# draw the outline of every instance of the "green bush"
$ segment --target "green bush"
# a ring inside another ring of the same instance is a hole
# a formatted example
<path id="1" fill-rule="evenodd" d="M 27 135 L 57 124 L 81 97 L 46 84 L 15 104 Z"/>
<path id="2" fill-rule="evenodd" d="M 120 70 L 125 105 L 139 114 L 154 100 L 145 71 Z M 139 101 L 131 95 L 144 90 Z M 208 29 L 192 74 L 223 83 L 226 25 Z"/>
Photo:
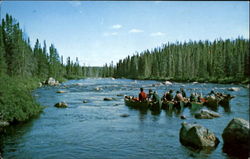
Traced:
<path id="1" fill-rule="evenodd" d="M 36 79 L 29 79 L 8 77 L 6 76 L 4 77 L 0 77 L 0 112 L 2 120 L 12 122 L 17 122 L 24 121 L 35 115 L 37 115 L 40 111 L 41 113 L 42 107 L 37 103 L 36 103 L 35 99 L 32 95 L 32 90 L 38 87 L 38 80 Z"/>

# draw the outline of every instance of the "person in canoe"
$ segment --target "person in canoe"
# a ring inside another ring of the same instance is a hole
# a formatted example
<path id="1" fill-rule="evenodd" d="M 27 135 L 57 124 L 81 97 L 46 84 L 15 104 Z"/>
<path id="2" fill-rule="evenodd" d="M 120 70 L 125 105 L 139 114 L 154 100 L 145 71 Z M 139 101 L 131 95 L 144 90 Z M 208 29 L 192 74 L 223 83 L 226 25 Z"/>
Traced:
<path id="1" fill-rule="evenodd" d="M 184 98 L 186 98 L 186 91 L 185 93 L 184 88 L 180 88 L 181 93 Z"/>
<path id="2" fill-rule="evenodd" d="M 150 101 L 152 100 L 153 93 L 152 89 L 149 89 L 149 92 L 147 96 L 147 100 Z"/>
<path id="3" fill-rule="evenodd" d="M 140 88 L 139 99 L 139 101 L 143 101 L 147 100 L 147 94 L 145 93 L 143 88 Z"/>
<path id="4" fill-rule="evenodd" d="M 178 109 L 181 109 L 181 105 L 184 104 L 184 99 L 181 92 L 179 91 L 177 91 L 174 99 L 174 107 Z"/>
<path id="5" fill-rule="evenodd" d="M 177 91 L 175 96 L 174 101 L 180 102 L 185 100 L 184 99 L 181 92 L 179 91 Z"/>
<path id="6" fill-rule="evenodd" d="M 156 91 L 154 91 L 154 94 L 153 92 L 152 97 L 151 110 L 160 110 L 162 105 L 161 99 Z"/>
<path id="7" fill-rule="evenodd" d="M 194 93 L 191 93 L 190 98 L 189 96 L 189 101 L 192 102 L 196 102 L 197 100 L 197 99 Z"/>
<path id="8" fill-rule="evenodd" d="M 170 91 L 166 93 L 163 97 L 164 100 L 171 101 L 173 100 L 173 93 L 172 95 L 173 91 L 172 89 L 170 90 L 168 90 Z"/>

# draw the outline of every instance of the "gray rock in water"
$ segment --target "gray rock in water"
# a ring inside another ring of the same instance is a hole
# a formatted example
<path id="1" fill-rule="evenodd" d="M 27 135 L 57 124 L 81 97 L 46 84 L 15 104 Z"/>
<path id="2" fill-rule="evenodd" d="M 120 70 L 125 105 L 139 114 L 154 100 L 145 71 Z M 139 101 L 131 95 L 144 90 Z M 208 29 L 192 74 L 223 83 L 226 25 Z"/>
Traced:
<path id="1" fill-rule="evenodd" d="M 117 96 L 124 96 L 124 94 L 117 94 Z"/>
<path id="2" fill-rule="evenodd" d="M 60 90 L 55 93 L 66 93 L 66 91 Z"/>
<path id="3" fill-rule="evenodd" d="M 195 118 L 200 119 L 211 119 L 215 118 L 220 117 L 219 113 L 209 110 L 203 109 L 201 111 L 195 114 Z"/>
<path id="4" fill-rule="evenodd" d="M 103 90 L 103 89 L 99 87 L 95 87 L 97 88 L 94 88 L 94 90 L 99 91 Z"/>
<path id="5" fill-rule="evenodd" d="M 239 118 L 236 118 L 232 119 L 224 130 L 222 136 L 224 143 L 223 148 L 227 153 L 227 151 L 230 153 L 237 151 L 241 155 L 248 155 L 249 149 L 249 143 L 250 145 L 249 138 L 250 140 L 249 133 L 249 121 Z"/>
<path id="6" fill-rule="evenodd" d="M 111 101 L 116 99 L 114 98 L 109 98 L 107 97 L 102 100 L 107 101 Z"/>
<path id="7" fill-rule="evenodd" d="M 88 101 L 87 100 L 83 100 L 83 103 L 88 103 Z"/>
<path id="8" fill-rule="evenodd" d="M 237 87 L 232 87 L 227 89 L 230 91 L 239 91 L 241 89 Z"/>
<path id="9" fill-rule="evenodd" d="M 55 106 L 56 107 L 60 108 L 64 108 L 68 107 L 67 103 L 63 102 L 58 102 L 60 103 L 56 103 Z"/>
<path id="10" fill-rule="evenodd" d="M 119 116 L 123 117 L 128 117 L 130 115 L 128 114 L 123 114 Z"/>
<path id="11" fill-rule="evenodd" d="M 191 147 L 200 149 L 207 148 L 214 148 L 218 145 L 219 141 L 219 139 L 215 136 L 213 132 L 212 132 L 208 129 L 200 125 L 196 124 L 189 124 L 185 122 L 183 123 L 182 124 L 182 128 L 180 129 L 179 138 L 181 143 L 186 146 L 191 146 Z"/>
<path id="12" fill-rule="evenodd" d="M 186 116 L 182 115 L 179 117 L 182 119 L 186 119 Z"/>

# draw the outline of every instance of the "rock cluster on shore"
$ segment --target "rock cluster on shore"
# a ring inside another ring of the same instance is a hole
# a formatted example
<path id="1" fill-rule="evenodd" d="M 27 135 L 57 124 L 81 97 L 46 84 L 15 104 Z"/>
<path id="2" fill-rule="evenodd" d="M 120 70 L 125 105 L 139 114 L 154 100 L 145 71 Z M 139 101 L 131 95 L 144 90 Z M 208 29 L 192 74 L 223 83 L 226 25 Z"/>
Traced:
<path id="1" fill-rule="evenodd" d="M 52 77 L 50 77 L 50 78 L 45 81 L 44 81 L 41 83 L 39 83 L 40 87 L 43 85 L 56 86 L 60 84 L 59 81 L 56 80 Z"/>

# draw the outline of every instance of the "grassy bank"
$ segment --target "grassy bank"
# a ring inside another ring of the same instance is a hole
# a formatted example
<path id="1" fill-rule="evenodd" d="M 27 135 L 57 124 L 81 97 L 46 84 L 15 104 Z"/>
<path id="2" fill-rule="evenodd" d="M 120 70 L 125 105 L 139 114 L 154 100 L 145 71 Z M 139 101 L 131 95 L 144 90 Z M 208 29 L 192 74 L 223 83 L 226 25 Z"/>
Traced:
<path id="1" fill-rule="evenodd" d="M 0 121 L 6 121 L 10 123 L 11 124 L 25 121 L 38 114 L 42 111 L 42 106 L 40 106 L 32 95 L 32 90 L 36 89 L 39 85 L 39 79 L 33 78 L 24 79 L 24 78 L 13 77 L 3 76 L 5 77 L 0 77 Z"/>

